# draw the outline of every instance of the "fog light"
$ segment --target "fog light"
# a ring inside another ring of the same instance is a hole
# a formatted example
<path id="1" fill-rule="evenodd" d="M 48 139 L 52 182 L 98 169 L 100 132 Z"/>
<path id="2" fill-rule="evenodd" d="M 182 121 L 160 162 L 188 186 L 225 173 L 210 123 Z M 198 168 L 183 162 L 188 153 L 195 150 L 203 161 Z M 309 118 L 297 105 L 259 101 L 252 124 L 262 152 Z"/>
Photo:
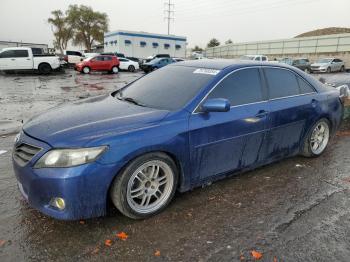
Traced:
<path id="1" fill-rule="evenodd" d="M 60 210 L 66 209 L 65 208 L 65 203 L 64 199 L 59 197 L 54 197 L 56 198 L 52 198 L 50 202 L 50 205 L 59 209 Z"/>

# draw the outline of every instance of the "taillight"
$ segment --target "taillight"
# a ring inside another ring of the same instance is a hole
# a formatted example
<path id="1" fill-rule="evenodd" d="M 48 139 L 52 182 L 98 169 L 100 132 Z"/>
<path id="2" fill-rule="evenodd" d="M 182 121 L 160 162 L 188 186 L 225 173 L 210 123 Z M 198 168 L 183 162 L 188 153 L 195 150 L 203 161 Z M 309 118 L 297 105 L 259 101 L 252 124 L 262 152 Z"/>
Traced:
<path id="1" fill-rule="evenodd" d="M 68 62 L 68 56 L 66 55 L 65 54 L 63 59 L 67 62 Z"/>

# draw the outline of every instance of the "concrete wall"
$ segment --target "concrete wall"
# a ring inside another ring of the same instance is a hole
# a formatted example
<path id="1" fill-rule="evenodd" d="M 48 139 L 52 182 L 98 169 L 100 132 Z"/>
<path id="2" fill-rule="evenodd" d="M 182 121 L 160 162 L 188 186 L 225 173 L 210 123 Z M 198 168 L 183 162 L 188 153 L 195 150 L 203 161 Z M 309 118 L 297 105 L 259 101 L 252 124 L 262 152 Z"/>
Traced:
<path id="1" fill-rule="evenodd" d="M 185 57 L 186 51 L 186 38 L 181 36 L 167 35 L 151 34 L 142 32 L 120 31 L 115 31 L 117 32 L 106 33 L 104 39 L 104 52 L 118 52 L 122 53 L 126 56 L 141 58 L 146 58 L 149 56 L 159 54 L 168 54 L 173 57 Z M 159 44 L 156 47 L 153 43 Z M 140 44 L 145 42 L 145 45 Z M 164 45 L 170 45 L 167 47 Z M 130 43 L 125 42 L 129 41 Z"/>
<path id="2" fill-rule="evenodd" d="M 289 39 L 262 41 L 230 44 L 212 48 L 207 48 L 205 51 L 205 56 L 211 58 L 211 57 L 222 58 L 236 58 L 243 55 L 254 54 L 268 55 L 269 59 L 288 57 L 304 57 L 308 58 L 312 61 L 322 57 L 337 57 L 344 60 L 346 63 L 347 67 L 350 67 L 350 34 L 336 34 L 334 35 L 330 35 L 311 37 L 305 37 Z"/>

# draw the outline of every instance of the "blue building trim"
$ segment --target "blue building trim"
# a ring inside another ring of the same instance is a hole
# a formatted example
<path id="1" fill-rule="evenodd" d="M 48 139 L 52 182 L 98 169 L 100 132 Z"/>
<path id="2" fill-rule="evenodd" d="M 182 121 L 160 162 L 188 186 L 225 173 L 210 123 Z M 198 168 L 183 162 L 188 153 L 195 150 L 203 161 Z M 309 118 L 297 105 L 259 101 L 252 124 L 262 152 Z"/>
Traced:
<path id="1" fill-rule="evenodd" d="M 128 36 L 139 37 L 150 38 L 171 40 L 182 41 L 186 41 L 186 38 L 182 38 L 169 36 L 165 36 L 151 35 L 139 33 L 132 33 L 120 32 L 117 32 L 113 33 L 105 34 L 104 37 L 108 37 L 120 35 Z"/>

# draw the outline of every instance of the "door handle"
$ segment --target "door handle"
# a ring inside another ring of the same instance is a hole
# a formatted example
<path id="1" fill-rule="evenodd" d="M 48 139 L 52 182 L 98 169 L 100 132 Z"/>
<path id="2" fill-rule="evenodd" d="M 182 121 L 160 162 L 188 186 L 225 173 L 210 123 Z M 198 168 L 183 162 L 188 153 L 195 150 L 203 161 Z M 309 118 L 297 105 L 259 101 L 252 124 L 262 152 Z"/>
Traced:
<path id="1" fill-rule="evenodd" d="M 269 112 L 265 110 L 261 110 L 254 116 L 257 118 L 262 118 L 267 116 Z"/>
<path id="2" fill-rule="evenodd" d="M 13 58 L 10 60 L 14 61 L 17 60 Z"/>

